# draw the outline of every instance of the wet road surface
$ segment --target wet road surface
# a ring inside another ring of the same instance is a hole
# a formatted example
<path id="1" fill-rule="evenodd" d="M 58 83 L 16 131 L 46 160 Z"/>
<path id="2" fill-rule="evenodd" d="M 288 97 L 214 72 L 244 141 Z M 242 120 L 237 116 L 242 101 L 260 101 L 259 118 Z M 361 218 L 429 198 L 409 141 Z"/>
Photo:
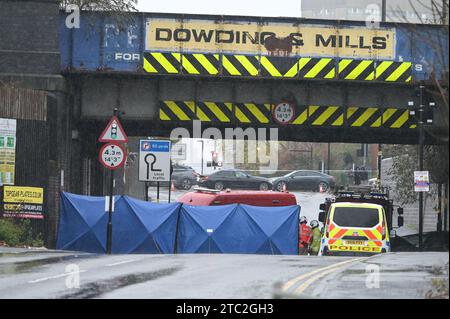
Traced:
<path id="1" fill-rule="evenodd" d="M 448 253 L 407 253 L 387 254 L 370 258 L 293 256 L 235 255 L 117 255 L 111 256 L 64 252 L 35 252 L 0 248 L 0 298 L 204 298 L 232 299 L 273 298 L 422 298 L 431 287 L 432 278 L 449 276 L 435 270 L 448 264 Z M 380 276 L 368 280 L 368 274 L 373 272 L 374 264 Z"/>

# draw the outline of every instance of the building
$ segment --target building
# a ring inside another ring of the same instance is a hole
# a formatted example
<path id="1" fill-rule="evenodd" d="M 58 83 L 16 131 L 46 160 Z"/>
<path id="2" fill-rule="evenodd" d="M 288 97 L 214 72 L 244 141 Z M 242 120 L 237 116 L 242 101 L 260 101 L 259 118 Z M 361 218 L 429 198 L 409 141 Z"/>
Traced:
<path id="1" fill-rule="evenodd" d="M 302 0 L 301 4 L 302 10 L 301 10 L 303 18 L 348 20 L 361 21 L 372 20 L 378 16 L 381 22 L 383 0 L 333 0 L 331 6 L 329 0 Z M 442 3 L 447 2 L 445 8 L 448 8 L 448 0 L 425 0 L 390 0 L 386 1 L 386 22 L 393 22 L 424 23 L 437 23 L 439 14 L 434 13 L 431 8 L 433 3 L 442 8 Z"/>

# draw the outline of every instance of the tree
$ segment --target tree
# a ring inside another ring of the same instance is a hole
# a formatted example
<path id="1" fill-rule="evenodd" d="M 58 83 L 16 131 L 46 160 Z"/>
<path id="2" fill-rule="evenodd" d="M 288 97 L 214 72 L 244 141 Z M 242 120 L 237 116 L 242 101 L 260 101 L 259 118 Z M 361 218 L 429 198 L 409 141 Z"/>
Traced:
<path id="1" fill-rule="evenodd" d="M 418 24 L 411 24 L 404 10 L 398 8 L 397 12 L 402 12 L 399 17 L 402 23 L 397 26 L 408 31 L 412 39 L 421 39 L 417 41 L 426 44 L 426 46 L 416 46 L 416 53 L 424 57 L 422 63 L 427 65 L 430 70 L 429 77 L 423 81 L 426 89 L 425 93 L 437 102 L 438 107 L 434 111 L 434 118 L 438 120 L 439 130 L 432 126 L 423 127 L 429 136 L 433 137 L 437 145 L 427 145 L 424 149 L 424 163 L 425 169 L 430 171 L 431 182 L 439 185 L 448 184 L 449 177 L 448 173 L 449 157 L 449 150 L 448 146 L 449 140 L 449 106 L 448 77 L 449 73 L 448 54 L 448 22 L 449 0 L 418 0 L 414 1 L 408 0 L 411 8 L 414 12 L 414 18 L 420 20 Z M 418 156 L 418 147 L 394 145 L 385 147 L 383 151 L 384 157 L 393 157 L 393 165 L 390 173 L 394 178 L 396 186 L 397 200 L 404 204 L 414 203 L 417 199 L 414 187 L 413 172 L 417 170 Z M 424 17 L 418 12 L 423 10 L 430 12 L 428 16 Z M 438 196 L 436 188 L 432 188 L 431 196 Z M 433 27 L 424 27 L 419 25 L 432 23 Z"/>
<path id="2" fill-rule="evenodd" d="M 116 13 L 131 11 L 137 11 L 136 7 L 137 3 L 137 0 L 62 0 L 61 5 L 63 9 L 67 8 L 70 5 L 74 5 L 78 6 L 82 10 L 101 11 L 118 12 Z"/>

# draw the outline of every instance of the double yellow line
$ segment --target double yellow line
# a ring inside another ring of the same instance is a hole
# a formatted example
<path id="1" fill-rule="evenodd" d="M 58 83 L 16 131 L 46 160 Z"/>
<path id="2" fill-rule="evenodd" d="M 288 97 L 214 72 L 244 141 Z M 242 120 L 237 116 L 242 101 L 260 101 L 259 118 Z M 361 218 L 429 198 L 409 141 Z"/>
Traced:
<path id="1" fill-rule="evenodd" d="M 282 287 L 282 291 L 286 292 L 297 283 L 303 280 L 306 280 L 300 284 L 293 292 L 298 295 L 302 294 L 309 286 L 319 279 L 346 266 L 346 265 L 357 262 L 362 260 L 366 260 L 368 258 L 354 258 L 349 260 L 348 260 L 315 270 L 299 276 L 288 281 Z"/>

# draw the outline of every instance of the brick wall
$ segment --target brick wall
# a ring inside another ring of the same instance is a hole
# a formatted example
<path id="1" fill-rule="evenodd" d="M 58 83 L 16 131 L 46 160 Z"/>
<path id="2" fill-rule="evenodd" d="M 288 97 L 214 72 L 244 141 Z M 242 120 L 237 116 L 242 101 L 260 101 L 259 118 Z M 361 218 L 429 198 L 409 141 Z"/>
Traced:
<path id="1" fill-rule="evenodd" d="M 0 0 L 0 73 L 54 74 L 59 74 L 60 63 L 59 42 L 59 0 Z"/>

